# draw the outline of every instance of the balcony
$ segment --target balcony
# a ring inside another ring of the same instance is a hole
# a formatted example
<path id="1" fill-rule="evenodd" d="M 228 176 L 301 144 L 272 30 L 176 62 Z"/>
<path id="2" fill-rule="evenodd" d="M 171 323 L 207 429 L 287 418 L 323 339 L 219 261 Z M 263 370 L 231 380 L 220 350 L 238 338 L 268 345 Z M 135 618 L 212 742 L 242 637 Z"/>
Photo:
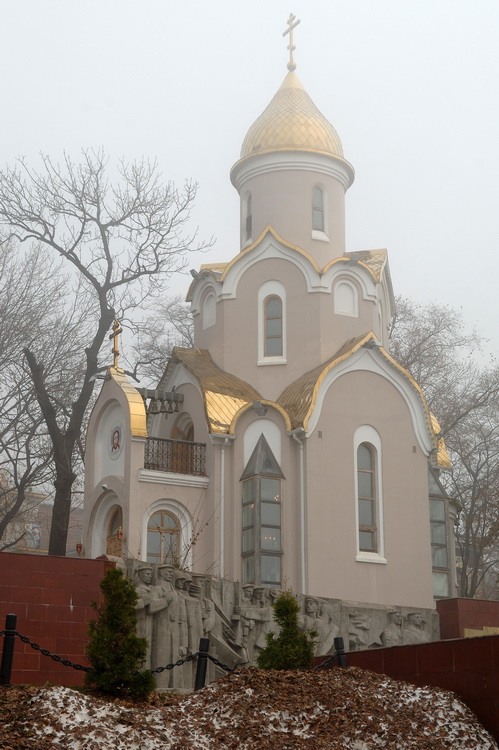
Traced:
<path id="1" fill-rule="evenodd" d="M 196 476 L 206 476 L 206 444 L 177 440 L 153 438 L 148 438 L 146 442 L 144 469 Z"/>

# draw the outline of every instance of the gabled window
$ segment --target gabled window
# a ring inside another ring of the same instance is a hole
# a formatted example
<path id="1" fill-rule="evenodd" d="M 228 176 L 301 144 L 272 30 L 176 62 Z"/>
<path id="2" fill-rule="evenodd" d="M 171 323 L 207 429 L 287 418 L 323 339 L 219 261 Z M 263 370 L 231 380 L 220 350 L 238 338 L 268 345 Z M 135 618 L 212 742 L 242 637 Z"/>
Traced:
<path id="1" fill-rule="evenodd" d="M 324 200 L 324 195 L 322 189 L 318 187 L 314 187 L 312 191 L 312 230 L 325 232 Z"/>
<path id="2" fill-rule="evenodd" d="M 264 353 L 264 357 L 283 356 L 283 332 L 282 309 L 282 299 L 275 294 L 265 299 L 264 306 L 264 324 L 265 330 Z"/>
<path id="3" fill-rule="evenodd" d="M 241 477 L 242 487 L 242 575 L 243 583 L 252 583 L 280 585 L 282 578 L 281 566 L 282 554 L 281 531 L 281 481 L 284 477 L 280 468 L 263 434 L 262 433 Z"/>

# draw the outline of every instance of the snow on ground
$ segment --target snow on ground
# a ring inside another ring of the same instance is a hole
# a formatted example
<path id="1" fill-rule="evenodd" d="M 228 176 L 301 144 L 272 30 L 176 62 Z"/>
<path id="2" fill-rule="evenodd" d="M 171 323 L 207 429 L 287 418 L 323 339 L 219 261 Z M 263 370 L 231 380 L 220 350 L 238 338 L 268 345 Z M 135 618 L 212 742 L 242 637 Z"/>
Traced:
<path id="1" fill-rule="evenodd" d="M 40 741 L 40 746 L 78 750 L 187 750 L 196 749 L 281 750 L 295 748 L 343 750 L 444 750 L 499 750 L 498 746 L 473 715 L 453 694 L 432 688 L 417 687 L 357 668 L 337 669 L 318 672 L 306 671 L 275 672 L 250 668 L 232 674 L 191 695 L 175 698 L 170 705 L 137 706 L 121 701 L 107 701 L 78 691 L 60 687 L 42 688 L 28 698 L 17 727 L 5 725 L 6 732 L 18 731 Z"/>

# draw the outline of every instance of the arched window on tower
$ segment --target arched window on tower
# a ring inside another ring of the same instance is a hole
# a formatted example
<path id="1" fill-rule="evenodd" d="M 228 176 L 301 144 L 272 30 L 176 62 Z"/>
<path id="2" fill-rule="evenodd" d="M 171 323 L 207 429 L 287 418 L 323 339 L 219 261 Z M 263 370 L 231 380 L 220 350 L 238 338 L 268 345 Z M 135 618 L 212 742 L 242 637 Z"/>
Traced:
<path id="1" fill-rule="evenodd" d="M 337 314 L 358 317 L 358 294 L 356 286 L 350 281 L 341 280 L 335 285 L 333 293 L 334 305 L 334 312 Z"/>
<path id="2" fill-rule="evenodd" d="M 319 187 L 314 187 L 312 191 L 312 230 L 316 231 L 325 232 L 324 198 L 323 190 Z"/>
<path id="3" fill-rule="evenodd" d="M 245 244 L 251 242 L 252 238 L 252 197 L 250 192 L 246 197 L 245 204 L 245 240 Z"/>
<path id="4" fill-rule="evenodd" d="M 264 305 L 264 328 L 265 332 L 264 345 L 264 357 L 283 356 L 283 331 L 282 300 L 278 295 L 273 295 L 266 298 Z"/>
<path id="5" fill-rule="evenodd" d="M 179 519 L 171 512 L 164 510 L 159 510 L 150 517 L 147 528 L 147 562 L 152 563 L 170 564 L 175 565 L 179 563 L 181 551 L 180 547 L 181 537 L 181 528 Z"/>
<path id="6" fill-rule="evenodd" d="M 215 295 L 213 291 L 208 291 L 205 297 L 203 302 L 202 313 L 202 324 L 203 330 L 208 328 L 214 325 L 216 321 L 216 300 Z"/>

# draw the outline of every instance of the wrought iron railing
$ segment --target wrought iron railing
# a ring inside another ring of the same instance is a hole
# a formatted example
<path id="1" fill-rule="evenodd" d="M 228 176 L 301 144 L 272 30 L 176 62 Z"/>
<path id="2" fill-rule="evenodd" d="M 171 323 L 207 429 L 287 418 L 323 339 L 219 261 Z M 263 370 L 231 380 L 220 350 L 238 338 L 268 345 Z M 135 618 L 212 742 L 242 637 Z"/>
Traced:
<path id="1" fill-rule="evenodd" d="M 206 476 L 206 444 L 187 441 L 153 438 L 148 438 L 146 442 L 144 468 L 149 469 L 177 473 L 199 476 Z"/>

